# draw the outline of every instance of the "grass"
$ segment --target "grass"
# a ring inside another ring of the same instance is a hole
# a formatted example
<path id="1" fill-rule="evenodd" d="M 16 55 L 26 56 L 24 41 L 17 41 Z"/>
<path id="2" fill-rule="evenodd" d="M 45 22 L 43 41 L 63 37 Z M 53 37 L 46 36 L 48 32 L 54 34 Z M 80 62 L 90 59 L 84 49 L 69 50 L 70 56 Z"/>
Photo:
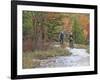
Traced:
<path id="1" fill-rule="evenodd" d="M 29 68 L 27 69 L 32 68 L 34 68 L 39 66 L 40 65 L 40 61 L 39 60 L 31 59 L 33 58 L 29 56 L 25 56 L 24 54 L 22 61 L 23 59 L 23 69 Z"/>
<path id="2" fill-rule="evenodd" d="M 74 48 L 82 48 L 87 49 L 87 45 L 79 44 L 74 44 Z"/>
<path id="3" fill-rule="evenodd" d="M 41 51 L 27 52 L 23 53 L 23 66 L 24 70 L 26 68 L 35 68 L 39 67 L 41 59 L 46 59 L 52 57 L 61 56 L 65 56 L 70 55 L 70 52 L 67 50 L 63 48 L 59 47 L 60 48 L 55 48 L 45 51 Z"/>

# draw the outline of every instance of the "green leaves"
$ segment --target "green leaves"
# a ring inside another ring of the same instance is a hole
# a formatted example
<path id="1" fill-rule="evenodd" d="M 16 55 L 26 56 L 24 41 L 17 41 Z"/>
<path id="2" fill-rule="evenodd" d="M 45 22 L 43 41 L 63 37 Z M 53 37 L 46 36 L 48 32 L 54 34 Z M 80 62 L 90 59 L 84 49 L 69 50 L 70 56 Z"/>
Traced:
<path id="1" fill-rule="evenodd" d="M 23 20 L 22 18 L 23 22 L 22 20 L 23 24 L 23 35 L 26 35 L 31 34 L 32 26 L 33 26 L 32 21 L 32 15 L 33 15 L 31 11 L 23 11 L 23 18 L 22 16 Z"/>
<path id="2" fill-rule="evenodd" d="M 80 24 L 79 23 L 78 19 L 76 18 L 78 17 L 74 17 L 73 19 L 73 23 L 72 30 L 73 34 L 74 42 L 78 44 L 84 44 L 85 40 L 83 30 Z"/>

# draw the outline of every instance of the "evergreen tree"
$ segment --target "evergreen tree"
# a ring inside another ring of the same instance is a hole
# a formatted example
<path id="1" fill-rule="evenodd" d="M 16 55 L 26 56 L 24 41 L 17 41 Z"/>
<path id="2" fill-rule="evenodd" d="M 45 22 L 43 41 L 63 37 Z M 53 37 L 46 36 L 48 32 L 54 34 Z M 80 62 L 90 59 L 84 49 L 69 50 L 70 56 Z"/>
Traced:
<path id="1" fill-rule="evenodd" d="M 31 35 L 33 25 L 32 22 L 32 17 L 33 15 L 31 11 L 23 11 L 23 22 L 22 20 L 23 24 L 23 34 L 24 36 L 29 35 Z"/>
<path id="2" fill-rule="evenodd" d="M 78 19 L 75 17 L 74 16 L 72 29 L 74 42 L 77 44 L 84 44 L 85 40 L 82 28 L 80 24 L 79 23 Z"/>

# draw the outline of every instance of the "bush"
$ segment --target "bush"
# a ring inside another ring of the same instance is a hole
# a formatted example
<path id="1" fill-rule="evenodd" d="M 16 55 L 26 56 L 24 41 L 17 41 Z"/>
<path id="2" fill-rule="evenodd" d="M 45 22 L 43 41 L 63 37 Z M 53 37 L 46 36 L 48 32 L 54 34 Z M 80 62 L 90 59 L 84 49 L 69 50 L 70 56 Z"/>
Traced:
<path id="1" fill-rule="evenodd" d="M 31 54 L 32 57 L 38 59 L 45 59 L 51 57 L 62 56 L 69 55 L 69 51 L 65 49 L 59 47 L 58 49 L 58 47 L 56 48 L 50 49 L 46 51 L 35 51 L 28 54 Z"/>

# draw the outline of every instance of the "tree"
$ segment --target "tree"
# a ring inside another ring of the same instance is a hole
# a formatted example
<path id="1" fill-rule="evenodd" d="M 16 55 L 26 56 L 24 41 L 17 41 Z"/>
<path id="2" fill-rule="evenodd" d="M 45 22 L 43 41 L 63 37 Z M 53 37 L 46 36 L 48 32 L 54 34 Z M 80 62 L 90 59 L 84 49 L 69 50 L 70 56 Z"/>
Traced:
<path id="1" fill-rule="evenodd" d="M 56 31 L 59 31 L 59 26 L 61 22 L 59 22 L 60 20 L 60 15 L 55 13 L 43 12 L 32 12 L 34 13 L 33 18 L 33 25 L 34 23 L 33 27 L 34 25 L 33 30 L 33 50 L 38 50 L 36 49 L 41 50 L 42 50 L 49 47 L 49 44 L 48 46 L 44 44 L 47 42 L 48 41 L 56 40 L 54 39 L 59 37 L 55 34 L 59 32 Z"/>
<path id="2" fill-rule="evenodd" d="M 60 13 L 54 13 L 52 12 L 52 13 L 47 13 L 47 16 L 49 16 L 47 19 L 46 26 L 48 30 L 48 33 L 47 33 L 49 40 L 53 41 L 56 40 L 57 41 L 58 37 L 58 33 L 63 29 L 61 27 L 62 27 L 62 15 Z M 49 15 L 50 15 L 50 16 Z"/>
<path id="3" fill-rule="evenodd" d="M 31 11 L 23 11 L 23 22 L 22 20 L 23 24 L 23 34 L 26 38 L 27 35 L 31 35 L 33 25 L 32 22 L 32 17 L 33 15 Z"/>
<path id="4" fill-rule="evenodd" d="M 84 44 L 85 40 L 82 27 L 81 26 L 79 23 L 78 18 L 74 17 L 73 19 L 73 23 L 72 30 L 74 42 L 78 44 Z"/>
<path id="5" fill-rule="evenodd" d="M 33 25 L 34 23 L 33 27 L 32 31 L 33 29 L 33 50 L 41 50 L 45 47 L 42 46 L 44 46 L 45 34 L 44 35 L 45 31 L 44 32 L 45 28 L 44 30 L 45 26 L 44 28 L 45 24 L 44 26 L 45 13 L 44 15 L 42 12 L 33 12 L 34 16 L 33 14 Z"/>

